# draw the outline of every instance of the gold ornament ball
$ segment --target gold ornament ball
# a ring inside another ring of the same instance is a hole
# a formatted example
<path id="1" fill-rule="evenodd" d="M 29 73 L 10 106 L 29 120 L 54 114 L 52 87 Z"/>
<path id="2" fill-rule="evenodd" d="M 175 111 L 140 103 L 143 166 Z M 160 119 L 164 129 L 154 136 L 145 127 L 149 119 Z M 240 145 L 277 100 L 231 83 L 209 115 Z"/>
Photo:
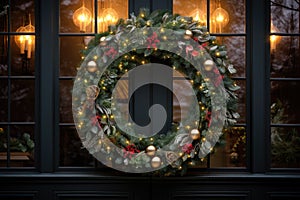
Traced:
<path id="1" fill-rule="evenodd" d="M 151 166 L 154 168 L 156 168 L 160 167 L 161 163 L 161 161 L 160 157 L 156 156 L 152 158 L 151 162 Z"/>
<path id="2" fill-rule="evenodd" d="M 87 64 L 87 71 L 91 73 L 93 73 L 97 71 L 97 65 L 95 61 L 89 61 Z"/>
<path id="3" fill-rule="evenodd" d="M 152 145 L 151 145 L 146 148 L 146 152 L 148 156 L 154 156 L 156 151 L 156 148 Z"/>
<path id="4" fill-rule="evenodd" d="M 204 63 L 204 69 L 207 71 L 211 71 L 214 65 L 214 62 L 211 60 L 206 60 Z"/>
<path id="5" fill-rule="evenodd" d="M 190 133 L 193 140 L 196 140 L 200 138 L 200 131 L 197 129 L 192 129 Z"/>

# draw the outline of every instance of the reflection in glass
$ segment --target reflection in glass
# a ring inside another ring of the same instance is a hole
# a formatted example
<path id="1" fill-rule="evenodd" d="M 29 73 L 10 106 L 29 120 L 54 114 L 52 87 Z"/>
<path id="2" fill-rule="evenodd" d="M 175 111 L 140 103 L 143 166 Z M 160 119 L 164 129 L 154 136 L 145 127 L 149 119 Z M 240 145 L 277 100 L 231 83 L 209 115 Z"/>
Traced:
<path id="1" fill-rule="evenodd" d="M 11 120 L 15 122 L 33 122 L 35 117 L 34 116 L 35 94 L 35 87 L 34 80 L 12 80 L 11 83 L 11 89 L 10 93 L 11 97 L 10 101 L 11 105 Z"/>
<path id="2" fill-rule="evenodd" d="M 4 35 L 0 35 L 0 76 L 3 75 L 7 75 L 8 69 L 8 36 Z"/>
<path id="3" fill-rule="evenodd" d="M 218 43 L 223 44 L 226 48 L 228 54 L 228 58 L 231 64 L 233 64 L 234 68 L 236 69 L 236 73 L 232 74 L 233 77 L 246 77 L 246 41 L 245 37 L 239 37 L 235 36 L 229 37 L 220 37 L 222 36 L 218 37 L 217 38 Z"/>
<path id="4" fill-rule="evenodd" d="M 237 111 L 240 116 L 237 120 L 237 123 L 246 123 L 246 93 L 247 95 L 246 86 L 246 80 L 236 80 L 235 82 L 240 88 L 240 89 L 236 91 L 238 100 L 238 104 Z"/>
<path id="5" fill-rule="evenodd" d="M 274 124 L 300 123 L 300 96 L 296 93 L 300 91 L 300 81 L 272 81 L 271 84 L 271 123 Z"/>
<path id="6" fill-rule="evenodd" d="M 8 130 L 1 127 L 0 126 L 0 130 L 3 129 L 2 134 L 0 131 L 0 167 L 6 167 L 7 159 L 7 150 L 9 147 L 10 153 L 10 158 L 9 167 L 33 167 L 34 165 L 34 150 L 35 146 L 34 135 L 34 128 L 35 127 L 31 126 L 14 125 L 10 127 L 10 136 L 9 141 L 6 136 Z"/>
<path id="7" fill-rule="evenodd" d="M 77 68 L 80 66 L 82 58 L 81 50 L 83 50 L 85 46 L 85 39 L 89 40 L 92 38 L 90 37 L 79 36 L 77 37 L 60 37 L 60 76 L 76 76 L 77 72 Z"/>
<path id="8" fill-rule="evenodd" d="M 73 80 L 61 80 L 60 83 L 60 96 L 59 94 L 60 100 L 59 108 L 60 112 L 60 122 L 69 123 L 73 123 L 72 106 L 72 96 Z"/>
<path id="9" fill-rule="evenodd" d="M 5 122 L 9 119 L 7 119 L 8 115 L 8 84 L 7 80 L 3 79 L 0 79 L 0 110 L 0 122 Z"/>
<path id="10" fill-rule="evenodd" d="M 298 127 L 272 127 L 271 130 L 271 167 L 276 168 L 300 168 L 300 128 Z"/>
<path id="11" fill-rule="evenodd" d="M 224 129 L 224 135 L 220 138 L 220 142 L 216 145 L 210 158 L 211 168 L 226 167 L 246 167 L 246 131 L 245 127 L 231 127 L 227 129 Z"/>
<path id="12" fill-rule="evenodd" d="M 245 33 L 245 1 L 243 0 L 221 0 L 223 1 L 215 0 L 210 0 L 210 33 Z M 193 17 L 194 21 L 199 21 L 202 25 L 206 26 L 207 16 L 207 0 L 173 0 L 173 13 L 179 14 L 185 16 L 189 16 Z M 228 15 L 224 11 L 229 12 Z M 218 12 L 222 10 L 222 13 Z"/>
<path id="13" fill-rule="evenodd" d="M 29 19 L 28 17 L 30 13 L 31 17 L 31 24 L 33 25 L 37 24 L 35 22 L 35 4 L 34 0 L 10 0 L 10 4 L 11 14 L 10 13 L 11 21 L 11 25 L 10 30 L 11 32 L 15 32 L 20 26 L 28 25 L 29 23 Z"/>
<path id="14" fill-rule="evenodd" d="M 94 33 L 95 29 L 96 17 L 97 19 L 97 25 L 98 33 L 108 30 L 108 26 L 114 24 L 121 18 L 125 19 L 128 18 L 128 1 L 120 0 L 100 0 L 96 1 L 97 3 L 97 15 L 95 18 L 95 10 L 96 6 L 94 0 L 73 1 L 65 0 L 60 0 L 60 32 L 77 32 Z M 82 7 L 84 3 L 84 8 Z"/>
<path id="15" fill-rule="evenodd" d="M 83 0 L 82 6 L 76 10 L 75 11 L 73 15 L 73 21 L 76 26 L 79 27 L 80 32 L 86 32 L 86 28 L 91 22 L 92 18 L 92 14 L 89 9 L 86 8 Z"/>
<path id="16" fill-rule="evenodd" d="M 271 3 L 271 20 L 275 27 L 277 27 L 278 31 L 278 32 L 285 33 L 299 33 L 299 13 L 300 15 L 299 6 L 299 1 L 295 0 L 272 0 Z"/>
<path id="17" fill-rule="evenodd" d="M 228 24 L 229 20 L 229 15 L 227 11 L 221 7 L 221 3 L 220 0 L 219 1 L 217 7 L 212 13 L 211 16 L 211 32 L 216 33 L 222 33 L 222 29 Z"/>
<path id="18" fill-rule="evenodd" d="M 72 127 L 61 127 L 60 130 L 60 166 L 90 166 L 90 167 L 94 165 L 94 161 L 93 157 L 89 154 L 87 150 L 82 147 L 82 144 L 80 138 L 79 138 L 75 127 L 71 126 Z"/>
<path id="19" fill-rule="evenodd" d="M 274 77 L 278 77 L 285 78 L 283 77 L 292 78 L 300 78 L 300 41 L 299 36 L 281 36 L 281 38 L 279 42 L 278 42 L 276 46 L 276 50 L 271 52 L 271 76 Z"/>

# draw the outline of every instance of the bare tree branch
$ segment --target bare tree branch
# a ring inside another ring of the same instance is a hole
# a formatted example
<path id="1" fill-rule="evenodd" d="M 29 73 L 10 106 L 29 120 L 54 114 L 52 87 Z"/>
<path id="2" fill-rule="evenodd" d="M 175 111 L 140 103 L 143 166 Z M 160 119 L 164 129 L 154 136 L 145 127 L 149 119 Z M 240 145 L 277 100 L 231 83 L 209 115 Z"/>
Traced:
<path id="1" fill-rule="evenodd" d="M 275 1 L 271 1 L 271 6 L 276 6 L 284 8 L 295 11 L 299 12 L 299 8 L 295 8 L 297 9 L 290 7 L 274 2 Z M 296 0 L 297 4 L 299 0 Z"/>

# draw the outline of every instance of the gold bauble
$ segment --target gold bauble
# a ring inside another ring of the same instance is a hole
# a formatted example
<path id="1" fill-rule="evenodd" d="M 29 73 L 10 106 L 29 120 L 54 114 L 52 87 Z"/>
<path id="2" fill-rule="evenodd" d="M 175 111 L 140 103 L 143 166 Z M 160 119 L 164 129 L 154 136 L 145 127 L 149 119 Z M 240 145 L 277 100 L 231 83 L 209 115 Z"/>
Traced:
<path id="1" fill-rule="evenodd" d="M 160 157 L 156 156 L 152 158 L 151 162 L 151 166 L 154 168 L 156 168 L 160 167 L 161 163 L 161 161 Z"/>
<path id="2" fill-rule="evenodd" d="M 207 71 L 211 71 L 214 65 L 214 62 L 211 60 L 206 60 L 203 65 L 204 65 L 204 69 Z"/>
<path id="3" fill-rule="evenodd" d="M 156 151 L 156 148 L 152 145 L 151 145 L 146 148 L 146 152 L 148 156 L 154 156 Z"/>
<path id="4" fill-rule="evenodd" d="M 200 138 L 200 131 L 197 129 L 192 129 L 190 133 L 191 134 L 191 138 L 194 140 L 196 140 Z"/>
<path id="5" fill-rule="evenodd" d="M 93 73 L 97 71 L 97 63 L 94 61 L 89 61 L 87 64 L 87 71 L 91 73 Z"/>

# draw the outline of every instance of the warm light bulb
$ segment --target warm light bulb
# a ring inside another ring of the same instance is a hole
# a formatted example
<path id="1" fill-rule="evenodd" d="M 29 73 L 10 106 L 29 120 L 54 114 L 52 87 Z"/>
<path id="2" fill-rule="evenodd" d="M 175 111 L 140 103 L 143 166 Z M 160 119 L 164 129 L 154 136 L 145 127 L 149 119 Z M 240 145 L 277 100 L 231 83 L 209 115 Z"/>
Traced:
<path id="1" fill-rule="evenodd" d="M 229 15 L 227 11 L 219 6 L 212 14 L 212 32 L 221 33 L 222 33 L 222 29 L 228 24 L 229 20 Z"/>
<path id="2" fill-rule="evenodd" d="M 199 10 L 198 8 L 194 10 L 189 14 L 192 18 L 193 16 L 193 21 L 201 23 L 199 24 L 205 26 L 206 26 L 206 16 L 205 12 L 203 12 L 200 8 Z"/>
<path id="3" fill-rule="evenodd" d="M 277 43 L 280 41 L 281 37 L 282 36 L 274 35 L 270 35 L 270 45 L 271 51 L 275 51 L 276 49 Z M 271 33 L 276 33 L 280 31 L 277 29 L 278 28 L 274 26 L 272 22 L 271 23 Z"/>
<path id="4" fill-rule="evenodd" d="M 87 20 L 87 16 L 84 14 L 82 14 L 78 16 L 78 20 L 82 22 L 86 21 Z"/>
<path id="5" fill-rule="evenodd" d="M 275 35 L 271 35 L 270 38 L 271 43 L 272 42 L 276 42 L 277 38 L 277 36 Z"/>
<path id="6" fill-rule="evenodd" d="M 82 32 L 86 32 L 86 27 L 91 23 L 92 19 L 92 15 L 89 9 L 86 8 L 83 3 L 82 7 L 81 7 L 74 12 L 73 17 L 73 21 L 76 26 L 79 27 L 80 31 Z"/>
<path id="7" fill-rule="evenodd" d="M 224 16 L 220 14 L 216 17 L 216 21 L 219 22 L 223 22 L 224 20 Z"/>
<path id="8" fill-rule="evenodd" d="M 29 60 L 31 57 L 31 55 L 35 48 L 35 36 L 33 35 L 25 35 L 27 33 L 33 33 L 35 32 L 35 28 L 31 23 L 30 14 L 29 17 L 29 23 L 28 25 L 19 27 L 15 32 L 24 33 L 24 35 L 17 35 L 15 37 L 15 41 L 17 45 L 20 49 L 20 54 L 25 54 L 26 52 L 26 56 Z"/>

